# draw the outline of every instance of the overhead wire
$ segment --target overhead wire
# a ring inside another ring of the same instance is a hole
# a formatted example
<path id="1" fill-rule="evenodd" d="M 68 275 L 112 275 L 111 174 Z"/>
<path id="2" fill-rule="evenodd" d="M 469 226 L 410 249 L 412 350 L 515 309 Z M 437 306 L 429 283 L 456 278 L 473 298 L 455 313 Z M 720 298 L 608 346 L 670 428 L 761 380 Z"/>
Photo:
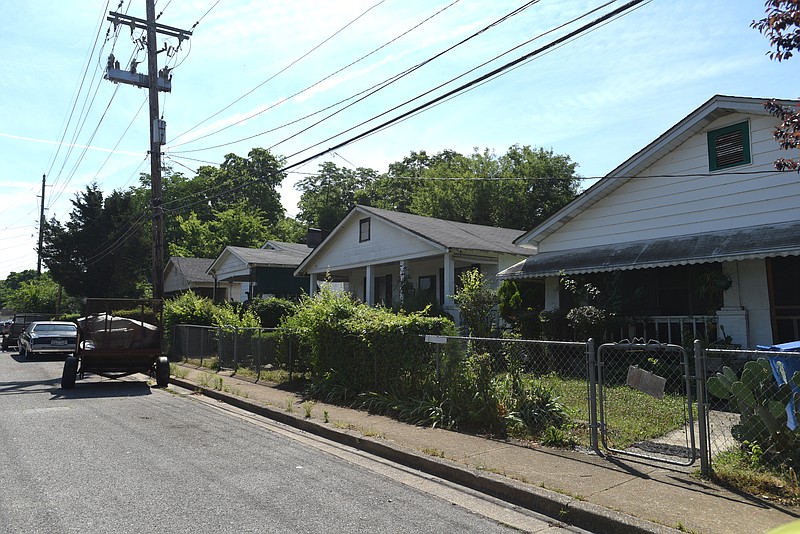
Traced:
<path id="1" fill-rule="evenodd" d="M 381 82 L 366 90 L 365 92 L 380 86 L 383 84 L 389 84 L 406 75 L 429 63 L 454 49 L 459 46 L 484 33 L 488 30 L 498 25 L 523 11 L 529 7 L 539 2 L 539 0 L 532 0 L 515 9 L 491 23 L 487 25 L 432 57 L 412 67 Z M 279 144 L 306 131 L 316 125 L 360 101 L 362 98 L 351 104 L 326 117 L 308 127 L 276 144 L 269 147 L 270 150 Z M 170 155 L 181 154 L 209 149 L 210 148 L 217 148 L 221 146 L 225 146 L 232 143 L 225 143 L 227 144 L 218 145 L 204 149 L 198 149 L 179 151 L 169 151 Z M 250 139 L 268 132 L 264 132 L 245 138 L 244 140 Z M 271 132 L 286 126 L 287 125 L 282 125 L 267 131 Z M 339 103 L 324 108 L 323 111 L 335 106 Z M 319 111 L 306 116 L 307 117 L 319 113 Z M 388 113 L 397 108 L 393 108 L 383 114 Z M 420 98 L 428 93 L 423 93 L 424 94 L 415 98 Z M 337 135 L 339 135 L 351 130 L 347 130 Z M 291 124 L 298 121 L 296 120 L 288 124 Z M 428 21 L 431 17 L 424 19 Z M 357 96 L 363 94 L 358 92 Z M 348 99 L 338 102 L 340 103 L 345 101 Z M 213 187 L 208 189 L 213 191 Z M 241 139 L 235 142 L 243 141 Z M 373 117 L 373 120 L 378 117 Z"/>
<path id="2" fill-rule="evenodd" d="M 236 99 L 232 102 L 210 116 L 173 138 L 178 139 L 225 111 L 263 86 L 314 52 L 354 23 L 387 0 L 381 0 L 373 5 L 318 44 L 283 68 Z M 192 28 L 193 28 L 200 22 L 198 21 Z M 212 7 L 216 6 L 216 2 Z"/>
<path id="3" fill-rule="evenodd" d="M 490 79 L 522 62 L 527 60 L 561 43 L 585 32 L 589 29 L 636 6 L 647 0 L 631 0 L 623 5 L 533 51 L 525 54 L 495 69 L 430 100 L 414 108 L 354 136 L 344 140 L 322 151 L 307 157 L 297 162 L 283 167 L 271 174 L 283 173 L 361 139 L 375 132 L 401 120 L 405 117 L 431 106 L 437 102 L 449 97 L 485 80 Z M 250 181 L 197 202 L 180 206 L 168 211 L 173 211 L 236 192 L 254 183 Z M 287 157 L 292 157 L 311 148 L 306 148 Z M 341 134 L 311 146 L 316 146 Z"/>
<path id="4" fill-rule="evenodd" d="M 44 175 L 50 175 L 60 152 L 61 147 L 64 143 L 67 133 L 78 103 L 82 89 L 87 77 L 89 69 L 92 63 L 91 58 L 92 58 L 101 34 L 102 23 L 111 0 L 107 0 L 97 27 L 93 43 L 90 49 L 87 53 L 85 67 L 73 95 L 73 102 L 69 112 L 65 115 L 65 119 L 62 123 L 62 131 L 60 140 L 53 149 L 53 153 Z"/>
<path id="5" fill-rule="evenodd" d="M 265 108 L 231 124 L 225 126 L 207 134 L 193 138 L 182 143 L 172 144 L 171 148 L 182 146 L 202 139 L 221 132 L 227 129 L 247 121 L 272 109 L 310 90 L 378 52 L 389 45 L 400 39 L 434 18 L 460 1 L 461 0 L 453 0 L 453 1 L 418 23 L 400 34 L 364 55 L 329 74 L 310 85 L 276 102 Z M 205 122 L 205 120 L 194 127 L 184 132 L 174 139 L 179 138 Z M 237 102 L 238 100 L 225 108 L 208 119 L 206 121 L 224 111 Z M 323 109 L 329 109 L 349 99 L 348 98 Z M 381 84 L 377 84 L 363 91 L 365 92 L 376 87 Z M 266 83 L 276 76 L 277 74 L 261 84 Z M 303 120 L 307 116 L 298 120 Z"/>

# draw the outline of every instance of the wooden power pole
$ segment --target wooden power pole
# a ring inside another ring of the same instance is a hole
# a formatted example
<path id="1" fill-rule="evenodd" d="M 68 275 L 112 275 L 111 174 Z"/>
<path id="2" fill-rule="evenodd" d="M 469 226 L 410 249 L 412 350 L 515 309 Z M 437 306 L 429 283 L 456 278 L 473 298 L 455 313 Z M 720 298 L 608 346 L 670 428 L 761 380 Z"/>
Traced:
<path id="1" fill-rule="evenodd" d="M 42 181 L 41 202 L 40 221 L 39 226 L 38 249 L 37 253 L 38 257 L 37 264 L 37 277 L 41 276 L 42 260 L 42 253 L 44 230 L 44 225 L 45 221 L 44 217 L 45 209 L 45 197 L 46 177 L 43 173 Z"/>
<path id="2" fill-rule="evenodd" d="M 165 123 L 159 116 L 158 91 L 171 92 L 171 77 L 166 67 L 159 72 L 157 58 L 157 33 L 179 38 L 179 43 L 191 37 L 191 32 L 167 26 L 156 24 L 154 0 L 146 0 L 146 20 L 110 11 L 107 19 L 117 25 L 121 24 L 146 31 L 146 40 L 148 59 L 147 75 L 136 73 L 135 63 L 127 70 L 121 70 L 113 55 L 109 57 L 105 78 L 116 83 L 124 83 L 149 88 L 151 183 L 152 237 L 152 276 L 153 298 L 159 299 L 163 298 L 164 243 L 163 204 L 161 173 L 161 147 L 165 142 Z"/>

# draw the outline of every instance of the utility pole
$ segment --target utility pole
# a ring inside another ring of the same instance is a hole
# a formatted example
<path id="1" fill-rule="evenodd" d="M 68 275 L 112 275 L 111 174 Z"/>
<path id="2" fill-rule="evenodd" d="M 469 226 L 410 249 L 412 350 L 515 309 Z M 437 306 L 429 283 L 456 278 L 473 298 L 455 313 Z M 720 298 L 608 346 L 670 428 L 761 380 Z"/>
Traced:
<path id="1" fill-rule="evenodd" d="M 43 238 L 45 218 L 44 220 L 45 206 L 45 197 L 46 177 L 43 173 L 42 181 L 41 202 L 38 247 L 37 256 L 38 254 L 37 267 L 37 277 L 41 277 L 42 257 Z"/>
<path id="2" fill-rule="evenodd" d="M 166 66 L 159 72 L 157 60 L 157 53 L 167 50 L 166 46 L 161 50 L 157 49 L 157 33 L 179 38 L 179 43 L 191 36 L 191 32 L 167 26 L 156 24 L 154 0 L 146 0 L 146 20 L 110 11 L 107 19 L 117 25 L 122 24 L 131 26 L 131 33 L 134 28 L 145 30 L 148 59 L 148 75 L 138 74 L 133 63 L 128 71 L 121 70 L 113 55 L 109 56 L 105 78 L 116 83 L 124 83 L 148 88 L 149 94 L 151 178 L 152 240 L 152 274 L 153 298 L 159 299 L 163 298 L 164 247 L 161 169 L 161 147 L 165 142 L 165 123 L 159 116 L 158 91 L 171 92 L 171 77 Z"/>

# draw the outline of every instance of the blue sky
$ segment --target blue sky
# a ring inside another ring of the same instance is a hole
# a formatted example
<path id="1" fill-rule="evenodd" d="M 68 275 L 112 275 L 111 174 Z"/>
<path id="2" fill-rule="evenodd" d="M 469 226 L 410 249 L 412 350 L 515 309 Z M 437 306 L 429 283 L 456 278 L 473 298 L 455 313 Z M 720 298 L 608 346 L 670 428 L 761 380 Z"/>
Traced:
<path id="1" fill-rule="evenodd" d="M 353 96 L 431 58 L 526 3 L 522 0 L 369 0 L 365 1 L 269 0 L 158 0 L 159 23 L 194 31 L 192 38 L 173 54 L 159 53 L 159 66 L 174 65 L 172 94 L 162 94 L 159 103 L 167 124 L 166 164 L 190 177 L 199 165 L 221 162 L 228 152 L 243 156 L 254 147 L 268 147 L 294 164 L 376 124 L 356 126 L 472 69 L 477 69 L 416 102 L 384 115 L 383 121 L 536 49 L 625 3 L 599 0 L 541 0 L 358 103 Z M 302 166 L 298 172 L 314 172 L 323 161 L 383 170 L 413 151 L 492 149 L 501 155 L 515 142 L 570 155 L 587 181 L 604 175 L 715 94 L 786 98 L 800 97 L 796 62 L 770 62 L 768 40 L 749 26 L 765 13 L 761 0 L 653 0 L 502 75 L 397 124 Z M 106 42 L 108 10 L 145 18 L 144 0 L 118 2 L 30 0 L 0 3 L 2 77 L 0 81 L 0 156 L 5 165 L 0 182 L 0 277 L 35 266 L 41 177 L 47 173 L 46 215 L 66 222 L 75 193 L 94 181 L 106 193 L 136 184 L 139 172 L 149 172 L 146 90 L 104 81 L 101 74 L 111 50 L 125 67 L 135 48 L 129 28 L 122 28 Z M 291 173 L 280 190 L 287 212 L 294 216 L 299 195 L 292 185 L 301 175 Z M 335 110 L 340 112 L 313 126 Z"/>

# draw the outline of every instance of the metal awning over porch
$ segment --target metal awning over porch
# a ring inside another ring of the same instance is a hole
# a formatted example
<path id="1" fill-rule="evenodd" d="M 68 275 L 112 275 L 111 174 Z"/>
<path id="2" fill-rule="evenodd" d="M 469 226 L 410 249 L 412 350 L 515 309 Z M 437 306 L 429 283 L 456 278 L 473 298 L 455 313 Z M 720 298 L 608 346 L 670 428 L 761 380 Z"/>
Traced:
<path id="1" fill-rule="evenodd" d="M 607 245 L 570 250 L 539 253 L 499 273 L 497 278 L 510 279 L 540 278 L 564 274 L 579 274 L 728 261 L 736 261 L 781 256 L 800 255 L 800 222 L 790 222 L 650 240 Z"/>

